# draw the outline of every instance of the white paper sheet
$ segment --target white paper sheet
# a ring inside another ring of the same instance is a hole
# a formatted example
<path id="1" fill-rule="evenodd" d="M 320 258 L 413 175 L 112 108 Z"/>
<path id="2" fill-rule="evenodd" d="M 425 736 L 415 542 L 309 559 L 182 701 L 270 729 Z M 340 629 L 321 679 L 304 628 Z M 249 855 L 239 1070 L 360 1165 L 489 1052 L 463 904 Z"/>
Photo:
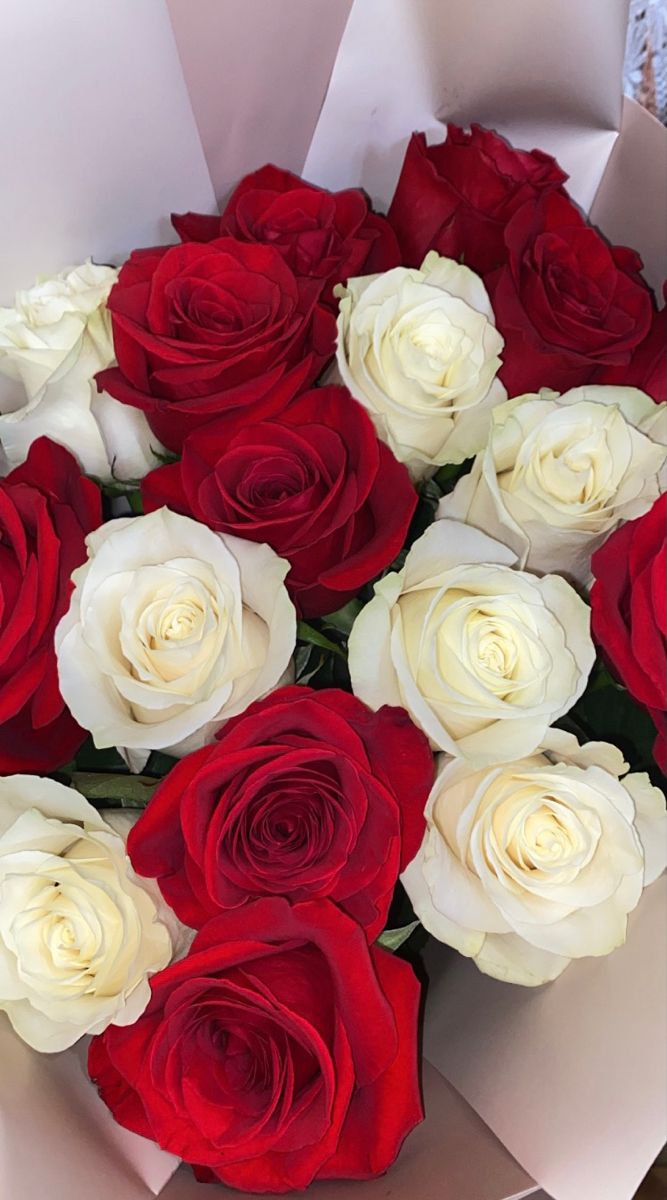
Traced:
<path id="1" fill-rule="evenodd" d="M 221 203 L 243 175 L 269 162 L 300 173 L 313 134 L 352 0 L 166 0 L 215 192 Z"/>
<path id="2" fill-rule="evenodd" d="M 4 1013 L 0 1013 L 0 1195 L 3 1200 L 148 1200 L 159 1192 L 177 1167 L 177 1160 L 145 1139 L 126 1131 L 117 1125 L 86 1076 L 84 1043 L 69 1051 L 53 1055 L 37 1054 L 15 1036 Z"/>
<path id="3" fill-rule="evenodd" d="M 626 0 L 355 0 L 309 155 L 308 146 L 349 0 L 328 0 L 338 11 L 325 21 L 320 0 L 289 0 L 290 21 L 302 24 L 297 41 L 308 72 L 281 45 L 278 0 L 169 0 L 180 45 L 180 62 L 164 0 L 3 0 L 2 17 L 0 250 L 0 304 L 35 277 L 87 257 L 116 261 L 134 247 L 168 239 L 170 210 L 214 210 L 214 188 L 221 197 L 241 172 L 270 157 L 332 187 L 361 183 L 382 203 L 390 199 L 408 134 L 419 127 L 442 137 L 441 121 L 479 121 L 498 128 L 524 146 L 539 145 L 557 155 L 572 175 L 574 196 L 588 206 L 614 147 L 593 212 L 613 238 L 642 246 L 656 277 L 664 254 L 664 206 L 653 180 L 666 133 L 658 127 L 645 139 L 646 113 L 628 119 L 629 151 L 621 151 L 621 76 Z M 431 1056 L 534 1177 L 561 1200 L 628 1200 L 663 1137 L 664 925 L 656 908 L 667 886 L 663 880 L 650 891 L 625 949 L 605 960 L 579 964 L 550 989 L 529 993 L 485 980 L 468 962 L 456 960 L 446 988 L 433 997 L 426 1039 Z M 11 1200 L 144 1200 L 170 1176 L 174 1160 L 117 1127 L 86 1081 L 75 1055 L 40 1060 L 11 1038 L 0 1016 L 0 1195 Z M 440 1200 L 463 1200 L 447 1182 L 452 1165 L 443 1160 Z M 374 1187 L 377 1196 L 401 1194 L 391 1175 Z M 216 1190 L 202 1186 L 195 1193 L 208 1200 Z M 137 1150 L 148 1171 L 139 1182 Z M 352 1194 L 340 1184 L 341 1200 Z"/>
<path id="4" fill-rule="evenodd" d="M 32 285 L 37 274 L 54 273 L 91 255 L 98 261 L 118 262 L 134 247 L 175 239 L 169 225 L 169 211 L 190 208 L 214 212 L 215 200 L 164 0 L 1 0 L 0 133 L 0 304 L 11 303 L 15 289 Z"/>
<path id="5" fill-rule="evenodd" d="M 443 0 L 356 0 L 342 39 L 329 88 L 305 164 L 304 175 L 328 187 L 363 185 L 377 202 L 386 204 L 391 198 L 407 141 L 412 130 L 425 130 L 435 140 L 443 140 L 442 123 L 451 120 L 467 125 L 473 120 L 497 129 L 523 148 L 539 147 L 555 155 L 571 176 L 571 193 L 586 210 L 590 207 L 620 126 L 622 70 L 628 0 L 562 0 L 549 4 L 527 0 Z"/>
<path id="6" fill-rule="evenodd" d="M 426 957 L 432 981 L 424 1039 L 425 1054 L 464 1096 L 529 1173 L 557 1200 L 629 1200 L 667 1138 L 667 971 L 667 876 L 648 887 L 630 920 L 627 944 L 606 958 L 579 960 L 553 983 L 534 990 L 511 987 L 480 974 L 473 963 L 430 942 Z"/>
<path id="7" fill-rule="evenodd" d="M 54 1055 L 40 1055 L 26 1047 L 12 1032 L 4 1015 L 0 1012 L 0 1193 L 2 1200 L 150 1200 L 157 1194 L 164 1200 L 232 1200 L 240 1194 L 218 1185 L 198 1184 L 187 1166 L 175 1171 L 177 1161 L 150 1142 L 117 1126 L 84 1073 L 85 1046 Z M 474 1112 L 433 1067 L 425 1063 L 423 1082 L 428 1119 L 412 1133 L 390 1175 L 356 1184 L 342 1181 L 317 1184 L 312 1200 L 468 1200 L 540 1200 L 528 1176 Z"/>

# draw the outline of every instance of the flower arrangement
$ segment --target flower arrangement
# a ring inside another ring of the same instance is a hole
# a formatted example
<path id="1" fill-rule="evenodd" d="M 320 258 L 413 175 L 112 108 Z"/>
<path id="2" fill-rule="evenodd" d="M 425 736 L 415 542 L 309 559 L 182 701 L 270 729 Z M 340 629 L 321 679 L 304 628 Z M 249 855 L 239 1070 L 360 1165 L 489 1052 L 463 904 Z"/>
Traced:
<path id="1" fill-rule="evenodd" d="M 189 213 L 172 218 L 180 243 L 134 251 L 119 269 L 87 263 L 40 282 L 0 312 L 0 369 L 23 389 L 21 402 L 0 418 L 0 438 L 8 466 L 0 486 L 0 1003 L 18 1034 L 39 1052 L 61 1051 L 89 1033 L 89 1074 L 118 1122 L 192 1164 L 197 1177 L 252 1192 L 288 1192 L 320 1179 L 367 1179 L 386 1171 L 422 1114 L 417 1056 L 420 985 L 412 965 L 428 935 L 448 944 L 494 978 L 529 987 L 547 984 L 583 957 L 608 955 L 626 939 L 627 917 L 665 866 L 667 819 L 661 772 L 667 769 L 667 628 L 665 624 L 665 496 L 667 492 L 667 379 L 663 318 L 633 250 L 609 245 L 568 196 L 563 170 L 544 152 L 516 150 L 490 130 L 450 126 L 441 145 L 413 136 L 387 216 L 375 213 L 361 190 L 330 193 L 271 165 L 242 180 L 219 217 Z"/>

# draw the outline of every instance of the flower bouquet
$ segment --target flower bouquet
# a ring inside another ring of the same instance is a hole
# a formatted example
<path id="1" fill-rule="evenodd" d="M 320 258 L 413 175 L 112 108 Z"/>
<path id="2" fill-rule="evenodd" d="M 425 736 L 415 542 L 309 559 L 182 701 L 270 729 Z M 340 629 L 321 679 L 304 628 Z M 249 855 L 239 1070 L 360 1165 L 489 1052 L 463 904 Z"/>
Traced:
<path id="1" fill-rule="evenodd" d="M 612 963 L 628 954 L 649 987 L 661 955 L 652 888 L 667 863 L 667 647 L 665 617 L 667 430 L 665 312 L 642 272 L 642 258 L 585 215 L 603 169 L 587 162 L 574 187 L 554 154 L 485 124 L 452 119 L 382 156 L 394 119 L 409 134 L 409 105 L 372 139 L 365 126 L 345 157 L 331 134 L 375 86 L 347 95 L 375 2 L 352 9 L 333 74 L 302 175 L 272 150 L 278 166 L 251 161 L 215 214 L 203 187 L 172 216 L 172 234 L 56 270 L 0 308 L 3 476 L 0 482 L 0 997 L 8 1062 L 91 1108 L 83 1135 L 74 1124 L 75 1179 L 51 1194 L 86 1196 L 102 1160 L 124 1164 L 126 1197 L 203 1195 L 200 1183 L 271 1195 L 355 1180 L 369 1197 L 408 1140 L 394 1177 L 405 1194 L 497 1200 L 536 1192 L 527 1170 L 561 1200 L 583 1196 L 581 1179 L 536 1157 L 504 1124 L 486 1081 L 514 1037 L 527 1037 L 526 1071 L 534 1078 L 545 1020 L 527 1020 L 529 996 L 571 1037 L 577 1077 L 599 1066 L 571 1009 L 623 1024 L 630 1002 Z M 169 6 L 198 120 L 206 71 L 191 75 L 193 44 L 222 18 Z M 656 1077 L 650 1085 L 648 1132 L 605 1194 L 623 1200 L 654 1147 Z M 443 1129 L 460 1130 L 478 1169 L 432 1159 Z M 31 1194 L 25 1168 L 7 1159 L 12 1200 Z M 396 2 L 383 52 L 392 58 L 392 37 L 415 20 Z M 443 1076 L 476 1108 L 522 1165 L 480 1127 Z M 167 38 L 166 11 L 157 4 L 144 32 Z M 371 144 L 380 166 L 355 166 L 357 144 Z M 221 16 L 236 37 L 252 28 L 252 14 L 231 24 L 232 4 Z M 38 1136 L 55 1126 L 36 1103 Z M 189 1168 L 161 1193 L 179 1160 Z M 420 1069 L 421 1035 L 433 1068 Z M 482 1048 L 473 1009 L 485 1014 Z M 424 1022 L 425 968 L 432 983 Z M 13 1119 L 25 1137 L 21 1099 Z M 397 165 L 387 194 L 387 158 Z M 411 80 L 404 63 L 396 94 Z"/>

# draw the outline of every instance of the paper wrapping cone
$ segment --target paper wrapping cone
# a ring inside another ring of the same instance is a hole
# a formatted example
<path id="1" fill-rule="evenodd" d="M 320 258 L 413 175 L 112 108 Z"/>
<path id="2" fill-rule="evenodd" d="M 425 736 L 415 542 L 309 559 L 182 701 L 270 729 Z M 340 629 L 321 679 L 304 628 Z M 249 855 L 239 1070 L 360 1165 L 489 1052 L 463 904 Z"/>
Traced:
<path id="1" fill-rule="evenodd" d="M 168 211 L 213 211 L 241 175 L 270 159 L 330 186 L 362 183 L 381 204 L 389 199 L 410 131 L 420 127 L 439 139 L 445 120 L 491 124 L 522 146 L 539 146 L 556 155 L 571 175 L 571 192 L 611 238 L 640 249 L 655 286 L 667 272 L 667 235 L 664 222 L 667 131 L 620 93 L 628 0 L 563 0 L 549 6 L 526 0 L 225 0 L 66 0 L 5 0 L 3 69 L 0 85 L 6 116 L 0 135 L 5 186 L 0 195 L 0 301 L 9 302 L 15 289 L 91 254 L 98 261 L 118 261 L 133 247 L 169 240 Z M 380 1182 L 315 1186 L 318 1200 L 512 1200 L 544 1196 L 534 1178 L 558 1200 L 628 1200 L 664 1137 L 665 1046 L 664 878 L 647 893 L 632 921 L 628 945 L 608 959 L 576 963 L 555 983 L 532 993 L 493 982 L 435 943 L 428 953 L 432 982 L 426 1019 L 424 1086 L 428 1120 L 408 1140 L 397 1165 Z M 195 1181 L 171 1156 L 116 1126 L 84 1075 L 82 1048 L 53 1057 L 36 1055 L 18 1041 L 0 1015 L 0 1195 L 8 1200 L 151 1200 L 207 1200 L 233 1194 Z"/>
<path id="2" fill-rule="evenodd" d="M 667 876 L 662 877 L 646 891 L 630 922 L 627 943 L 607 958 L 582 960 L 568 968 L 555 983 L 535 989 L 516 989 L 480 975 L 473 963 L 430 942 L 427 952 L 427 968 L 431 982 L 424 1042 L 425 1055 L 461 1093 L 520 1162 L 556 1200 L 630 1200 L 667 1138 L 667 964 Z"/>
<path id="3" fill-rule="evenodd" d="M 2 0 L 2 66 L 0 92 L 4 117 L 0 134 L 0 303 L 12 303 L 15 290 L 31 285 L 37 274 L 50 274 L 93 255 L 97 262 L 117 262 L 134 247 L 170 240 L 169 211 L 190 207 L 213 210 L 214 194 L 163 0 L 65 0 L 65 4 L 44 0 Z"/>
<path id="4" fill-rule="evenodd" d="M 168 1183 L 177 1162 L 142 1138 L 128 1133 L 115 1124 L 85 1075 L 83 1047 L 53 1056 L 37 1055 L 17 1039 L 0 1014 L 0 1195 L 6 1200 L 151 1200 L 159 1193 L 161 1200 L 221 1200 L 239 1195 L 225 1188 L 196 1183 L 189 1169 L 181 1168 Z M 316 1185 L 313 1200 L 385 1200 L 389 1197 L 410 1200 L 515 1200 L 536 1191 L 530 1178 L 459 1095 L 432 1066 L 424 1064 L 424 1091 L 429 1117 L 411 1136 L 389 1176 L 361 1184 L 336 1183 Z"/>

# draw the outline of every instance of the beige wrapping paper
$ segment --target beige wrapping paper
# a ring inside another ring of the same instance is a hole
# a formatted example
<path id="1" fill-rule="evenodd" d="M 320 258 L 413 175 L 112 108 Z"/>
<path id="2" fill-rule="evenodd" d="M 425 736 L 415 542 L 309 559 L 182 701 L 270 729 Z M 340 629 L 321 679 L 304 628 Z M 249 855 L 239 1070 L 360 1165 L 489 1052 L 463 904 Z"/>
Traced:
<path id="1" fill-rule="evenodd" d="M 192 104 L 216 195 L 221 199 L 243 175 L 269 161 L 300 173 L 316 124 L 338 48 L 353 0 L 232 0 L 196 0 L 196 12 L 192 0 L 167 0 Z"/>
<path id="2" fill-rule="evenodd" d="M 667 131 L 661 123 L 633 100 L 625 96 L 622 110 L 620 134 L 615 143 L 591 209 L 590 216 L 612 241 L 626 244 L 639 251 L 644 259 L 646 276 L 658 295 L 662 304 L 661 291 L 663 283 L 667 278 Z"/>
<path id="3" fill-rule="evenodd" d="M 0 136 L 0 304 L 11 303 L 16 289 L 29 286 L 37 274 L 50 274 L 93 255 L 97 262 L 118 261 L 134 247 L 170 239 L 169 211 L 191 207 L 213 211 L 214 193 L 189 100 L 164 0 L 3 0 L 0 9 L 0 99 L 3 115 Z"/>
<path id="4" fill-rule="evenodd" d="M 423 129 L 441 141 L 441 123 L 450 120 L 465 124 L 475 121 L 499 130 L 520 146 L 537 146 L 557 156 L 571 176 L 571 194 L 588 210 L 620 127 L 622 70 L 628 0 L 561 0 L 549 4 L 527 0 L 470 0 L 441 3 L 437 0 L 365 0 L 354 5 L 339 51 L 325 103 L 305 163 L 305 175 L 329 186 L 363 185 L 379 202 L 391 199 L 409 134 L 415 129 Z"/>
<path id="5" fill-rule="evenodd" d="M 7 116 L 0 131 L 4 186 L 0 194 L 0 303 L 38 274 L 87 257 L 116 261 L 135 246 L 167 239 L 169 210 L 213 211 L 242 173 L 271 159 L 331 186 L 362 183 L 380 202 L 389 199 L 410 130 L 421 127 L 439 139 L 445 120 L 486 122 L 525 146 L 539 145 L 557 155 L 571 174 L 573 194 L 609 235 L 643 251 L 654 284 L 667 268 L 665 214 L 666 131 L 632 102 L 621 103 L 621 69 L 628 0 L 337 0 L 81 0 L 4 0 L 1 96 Z M 530 993 L 485 979 L 469 963 L 433 943 L 428 955 L 433 981 L 426 1018 L 424 1086 L 428 1120 L 408 1140 L 399 1162 L 384 1179 L 370 1183 L 315 1185 L 314 1200 L 514 1200 L 527 1195 L 545 1198 L 534 1178 L 558 1200 L 627 1200 L 658 1146 L 664 1125 L 665 1062 L 663 878 L 645 897 L 632 922 L 629 944 L 606 961 L 574 964 L 557 983 Z M 0 1199 L 9 1200 L 207 1200 L 235 1194 L 196 1182 L 172 1157 L 116 1125 L 84 1076 L 84 1047 L 55 1057 L 37 1055 L 18 1042 L 0 1013 Z"/>
<path id="6" fill-rule="evenodd" d="M 558 1200 L 629 1200 L 667 1138 L 667 963 L 667 876 L 663 876 L 647 890 L 630 920 L 627 944 L 606 958 L 582 960 L 569 967 L 555 983 L 535 989 L 516 989 L 480 975 L 473 963 L 430 942 L 426 960 L 431 982 L 423 1052 L 474 1107 L 518 1160 Z"/>
<path id="7" fill-rule="evenodd" d="M 182 1167 L 168 1184 L 177 1160 L 116 1125 L 85 1076 L 83 1047 L 54 1056 L 37 1055 L 14 1036 L 4 1016 L 0 1016 L 0 1195 L 3 1200 L 150 1200 L 159 1193 L 161 1200 L 214 1200 L 239 1196 L 227 1188 L 197 1184 L 188 1168 Z M 432 1066 L 424 1064 L 424 1091 L 429 1117 L 408 1140 L 398 1163 L 387 1177 L 361 1184 L 337 1183 L 317 1185 L 312 1194 L 315 1200 L 385 1200 L 389 1197 L 410 1200 L 515 1200 L 536 1193 L 532 1181 L 473 1111 Z"/>

